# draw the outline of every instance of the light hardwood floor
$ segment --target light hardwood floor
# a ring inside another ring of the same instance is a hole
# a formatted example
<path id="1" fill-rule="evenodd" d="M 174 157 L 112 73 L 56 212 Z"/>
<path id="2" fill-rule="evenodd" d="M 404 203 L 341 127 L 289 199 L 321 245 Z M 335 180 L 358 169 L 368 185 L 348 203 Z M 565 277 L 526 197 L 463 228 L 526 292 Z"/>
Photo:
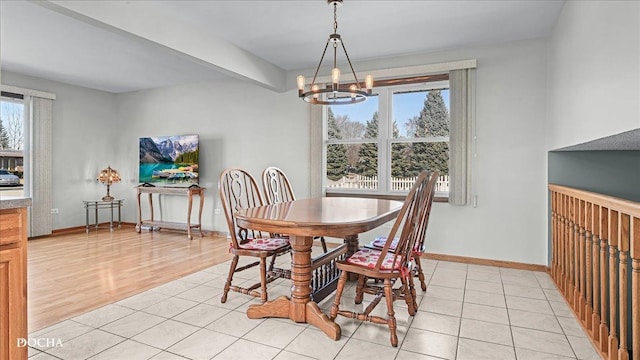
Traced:
<path id="1" fill-rule="evenodd" d="M 216 236 L 195 237 L 190 242 L 184 233 L 167 231 L 138 233 L 131 227 L 124 227 L 111 232 L 105 229 L 92 231 L 33 240 L 28 241 L 28 308 L 29 332 L 33 332 L 56 323 L 186 275 L 228 260 L 232 257 L 228 252 L 228 242 L 224 237 Z"/>

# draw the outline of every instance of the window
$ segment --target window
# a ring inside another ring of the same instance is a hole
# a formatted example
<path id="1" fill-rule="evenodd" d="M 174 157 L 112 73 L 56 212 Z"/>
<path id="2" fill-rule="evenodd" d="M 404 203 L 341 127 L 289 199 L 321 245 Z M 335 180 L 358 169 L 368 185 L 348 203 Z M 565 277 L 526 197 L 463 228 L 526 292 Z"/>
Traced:
<path id="1" fill-rule="evenodd" d="M 379 195 L 404 195 L 410 189 L 421 170 L 437 170 L 440 175 L 436 188 L 438 196 L 448 196 L 449 188 L 448 176 L 449 172 L 449 81 L 445 80 L 436 82 L 380 87 L 375 89 L 376 93 L 365 102 L 351 105 L 328 106 L 325 115 L 325 179 L 324 187 L 328 193 L 365 193 Z"/>
<path id="2" fill-rule="evenodd" d="M 21 105 L 22 130 L 23 138 L 22 144 L 23 170 L 22 190 L 24 195 L 32 199 L 32 205 L 28 210 L 29 230 L 28 236 L 33 237 L 51 234 L 53 225 L 51 216 L 52 202 L 52 169 L 51 132 L 53 112 L 53 105 L 56 95 L 51 93 L 6 85 L 2 85 L 2 103 L 16 102 Z M 30 221 L 35 218 L 38 221 Z"/>
<path id="3" fill-rule="evenodd" d="M 24 184 L 24 143 L 25 139 L 24 132 L 24 106 L 22 98 L 18 98 L 13 94 L 9 94 L 5 97 L 4 91 L 0 102 L 0 169 L 4 170 L 19 177 L 20 184 Z M 8 196 L 24 196 L 23 188 L 12 183 L 11 186 L 1 187 L 2 194 Z"/>

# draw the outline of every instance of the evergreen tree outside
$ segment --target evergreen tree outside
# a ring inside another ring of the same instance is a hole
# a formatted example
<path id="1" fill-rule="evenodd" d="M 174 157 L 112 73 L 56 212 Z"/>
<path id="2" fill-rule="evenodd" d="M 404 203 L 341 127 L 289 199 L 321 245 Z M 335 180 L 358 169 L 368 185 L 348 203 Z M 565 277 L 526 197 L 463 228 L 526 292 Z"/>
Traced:
<path id="1" fill-rule="evenodd" d="M 9 138 L 6 130 L 3 125 L 3 122 L 0 118 L 0 149 L 8 149 L 9 147 Z"/>
<path id="2" fill-rule="evenodd" d="M 411 149 L 411 144 L 398 142 L 393 142 L 391 146 L 392 155 L 391 166 L 391 177 L 407 177 L 409 172 L 410 165 Z M 393 138 L 395 139 L 399 138 L 399 131 L 396 120 L 393 123 Z"/>
<path id="3" fill-rule="evenodd" d="M 347 150 L 345 144 L 329 144 L 327 147 L 326 161 L 327 167 L 327 178 L 334 181 L 341 179 L 346 173 L 346 169 L 348 164 L 347 157 Z M 328 108 L 327 130 L 329 139 L 342 139 L 341 133 L 331 108 Z"/>
<path id="4" fill-rule="evenodd" d="M 449 136 L 449 114 L 440 90 L 433 90 L 428 92 L 424 104 L 423 108 L 418 116 L 410 120 L 415 137 L 445 137 Z M 449 150 L 447 142 L 417 142 L 412 144 L 408 171 L 407 176 L 417 176 L 423 170 L 427 170 L 431 171 L 436 170 L 442 175 L 447 175 L 449 168 Z"/>
<path id="5" fill-rule="evenodd" d="M 360 148 L 359 153 L 359 158 L 357 168 L 358 173 L 364 176 L 377 176 L 378 172 L 378 147 L 377 143 L 363 143 Z M 366 139 L 378 139 L 378 113 L 376 110 L 371 120 L 367 121 L 365 132 L 363 137 Z"/>

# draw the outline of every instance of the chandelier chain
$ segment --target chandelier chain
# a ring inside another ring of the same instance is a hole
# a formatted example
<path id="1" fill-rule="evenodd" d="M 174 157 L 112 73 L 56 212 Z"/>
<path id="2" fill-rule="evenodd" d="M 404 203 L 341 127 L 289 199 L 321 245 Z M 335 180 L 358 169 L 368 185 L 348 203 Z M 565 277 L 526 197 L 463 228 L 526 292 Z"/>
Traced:
<path id="1" fill-rule="evenodd" d="M 338 24 L 337 19 L 337 2 L 333 4 L 334 6 L 334 33 L 337 33 Z"/>

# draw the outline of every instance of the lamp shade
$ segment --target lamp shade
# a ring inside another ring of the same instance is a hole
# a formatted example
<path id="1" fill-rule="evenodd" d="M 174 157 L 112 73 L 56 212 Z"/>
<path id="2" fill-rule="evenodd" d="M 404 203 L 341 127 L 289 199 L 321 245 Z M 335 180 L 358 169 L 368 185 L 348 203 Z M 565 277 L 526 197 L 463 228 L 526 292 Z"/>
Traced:
<path id="1" fill-rule="evenodd" d="M 105 169 L 101 170 L 96 180 L 100 182 L 107 186 L 107 194 L 101 199 L 104 201 L 113 201 L 114 197 L 110 195 L 110 185 L 113 183 L 120 182 L 121 180 L 120 174 L 114 169 L 109 166 Z"/>
<path id="2" fill-rule="evenodd" d="M 120 174 L 116 171 L 118 170 L 113 169 L 109 166 L 105 169 L 101 170 L 101 171 L 98 176 L 97 180 L 102 183 L 105 184 L 109 184 L 114 183 L 122 181 L 121 180 Z"/>

